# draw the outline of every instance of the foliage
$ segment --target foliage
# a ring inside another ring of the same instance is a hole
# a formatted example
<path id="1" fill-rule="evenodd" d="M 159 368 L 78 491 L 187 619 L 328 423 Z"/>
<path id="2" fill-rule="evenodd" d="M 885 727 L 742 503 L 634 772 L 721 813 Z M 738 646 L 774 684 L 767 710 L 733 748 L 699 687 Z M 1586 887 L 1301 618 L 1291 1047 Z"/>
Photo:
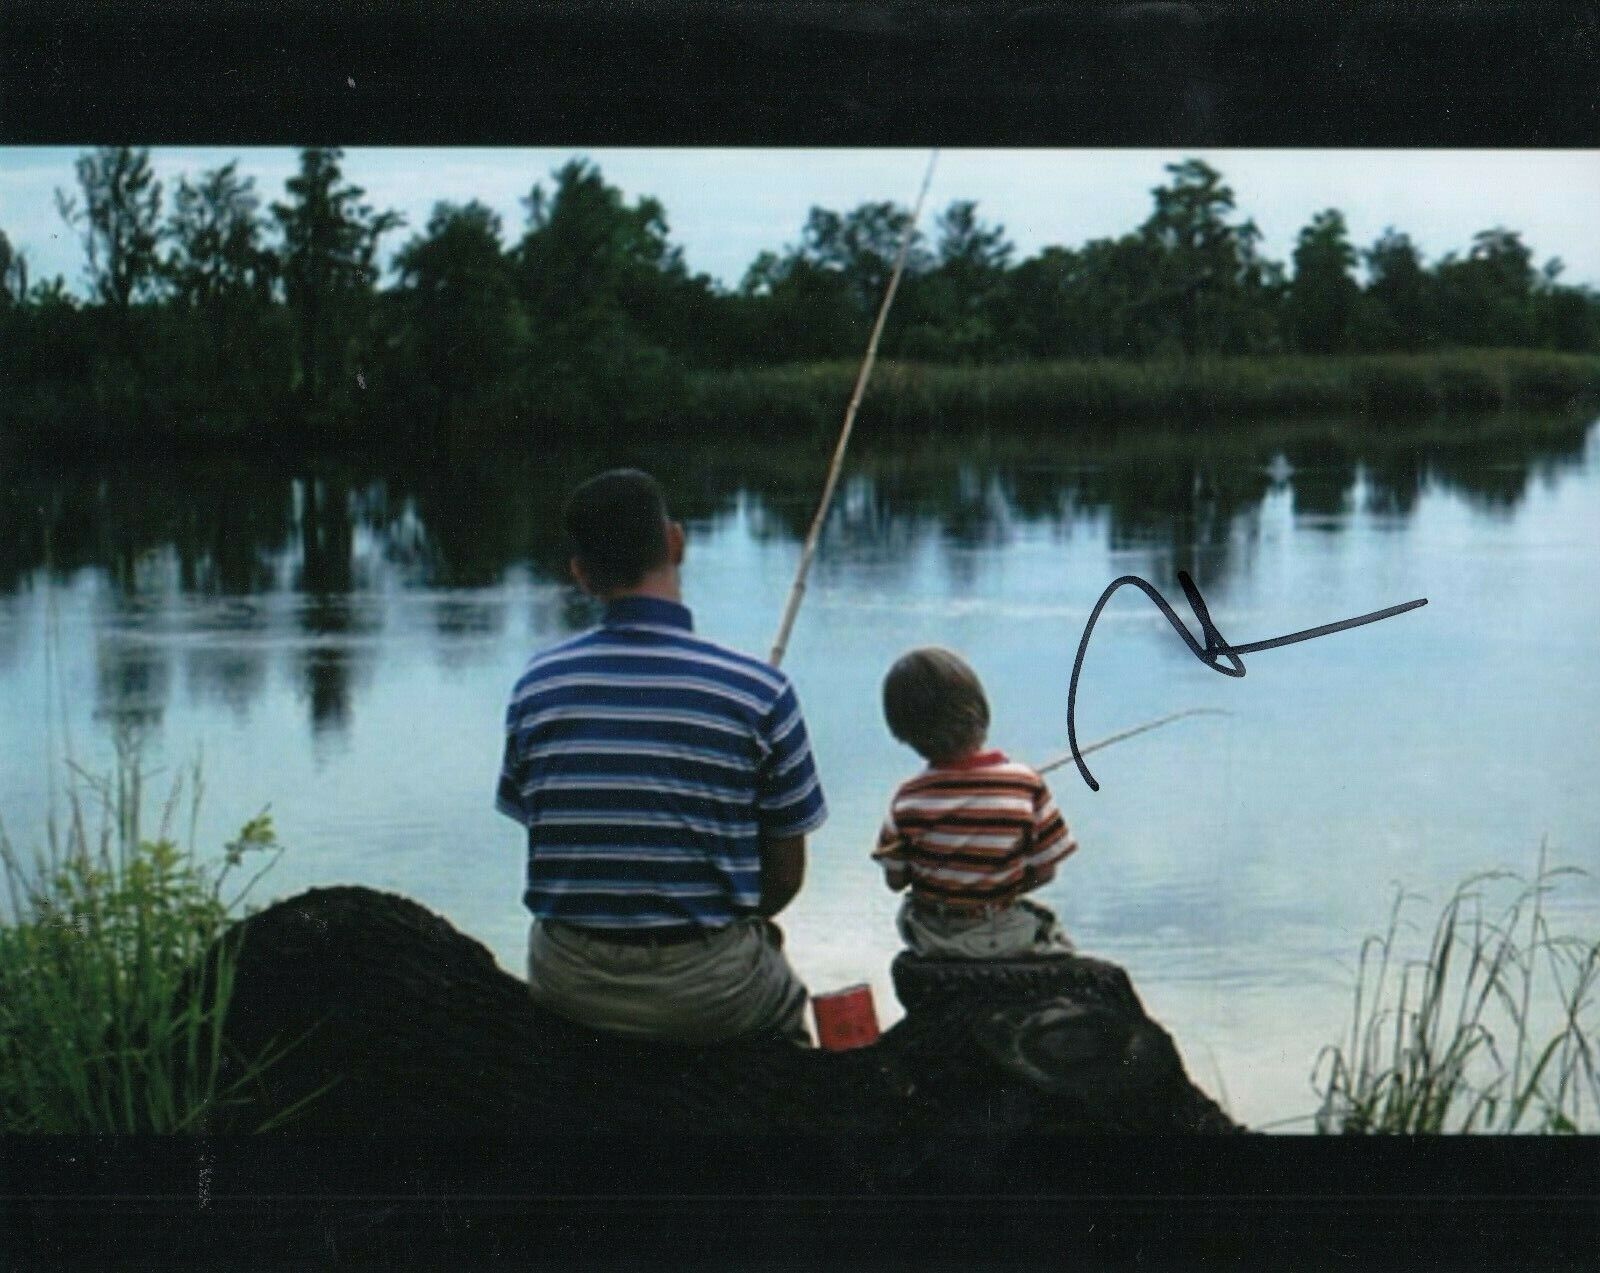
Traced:
<path id="1" fill-rule="evenodd" d="M 1399 948 L 1405 893 L 1397 893 L 1387 930 L 1363 942 L 1347 1040 L 1324 1049 L 1312 1074 L 1321 1100 L 1317 1130 L 1343 1133 L 1570 1132 L 1600 1130 L 1600 1070 L 1591 1044 L 1593 995 L 1600 976 L 1600 942 L 1555 933 L 1546 904 L 1560 879 L 1577 871 L 1548 868 L 1542 848 L 1535 877 L 1525 882 L 1505 871 L 1481 875 L 1460 885 L 1438 914 L 1424 958 L 1406 959 Z M 1514 895 L 1495 913 L 1489 893 L 1515 885 Z"/>
<path id="2" fill-rule="evenodd" d="M 1368 274 L 1362 314 L 1365 325 L 1361 342 L 1364 348 L 1413 352 L 1426 343 L 1433 328 L 1433 306 L 1429 291 L 1429 281 L 1420 252 L 1408 236 L 1389 227 L 1362 255 Z"/>
<path id="3" fill-rule="evenodd" d="M 513 273 L 502 249 L 500 218 L 489 209 L 475 201 L 462 206 L 442 202 L 435 207 L 424 234 L 411 240 L 397 256 L 403 318 L 397 346 L 398 360 L 413 367 L 413 376 L 395 376 L 398 383 L 414 386 L 416 402 L 437 412 L 448 428 L 457 409 L 493 408 L 514 370 L 526 356 L 530 342 L 529 322 L 517 302 Z"/>
<path id="4" fill-rule="evenodd" d="M 903 303 L 905 310 L 901 325 L 906 334 L 897 345 L 904 355 L 942 362 L 977 362 L 994 355 L 1007 324 L 1009 303 L 1007 275 L 1014 249 L 1002 226 L 988 224 L 978 217 L 974 201 L 955 201 L 936 220 L 937 264 L 912 276 Z"/>
<path id="5" fill-rule="evenodd" d="M 24 256 L 0 235 L 0 430 L 44 443 L 178 436 L 236 441 L 406 440 L 449 447 L 511 428 L 535 440 L 559 428 L 635 429 L 704 409 L 706 386 L 777 385 L 782 364 L 816 366 L 787 379 L 831 387 L 834 363 L 857 363 L 911 213 L 890 201 L 809 211 L 794 244 L 760 254 L 734 290 L 688 271 L 658 199 L 624 196 L 589 160 L 573 159 L 529 191 L 522 234 L 507 246 L 496 214 L 479 202 L 437 205 L 426 226 L 396 252 L 392 285 L 379 290 L 379 250 L 399 216 L 373 208 L 342 174 L 338 149 L 306 148 L 281 200 L 267 209 L 234 163 L 179 181 L 166 218 L 146 151 L 109 146 L 79 159 L 80 196 L 59 201 L 84 240 L 92 293 L 80 304 L 59 280 L 32 282 Z M 1572 365 L 1489 363 L 1471 350 L 1543 349 L 1600 354 L 1600 292 L 1563 283 L 1559 260 L 1539 265 L 1517 232 L 1496 226 L 1433 263 L 1393 227 L 1358 251 L 1337 208 L 1320 211 L 1300 232 L 1289 268 L 1262 255 L 1260 234 L 1217 169 L 1193 158 L 1169 165 L 1140 226 L 1076 246 L 1048 245 L 1024 259 L 972 200 L 955 200 L 912 237 L 906 276 L 881 348 L 885 359 L 971 370 L 971 383 L 928 400 L 1028 410 L 1200 414 L 1307 406 L 1416 412 L 1490 408 L 1528 396 L 1547 403 L 1585 378 Z M 1286 354 L 1435 354 L 1434 362 L 1287 363 Z M 1153 366 L 1088 372 L 1026 363 L 1093 365 L 1105 360 Z M 1229 360 L 1249 356 L 1279 360 L 1252 371 Z M 1068 396 L 1055 407 L 1036 396 L 1050 385 Z M 809 419 L 816 404 L 797 403 L 779 413 Z"/>
<path id="6" fill-rule="evenodd" d="M 1293 255 L 1294 275 L 1287 292 L 1288 315 L 1295 347 L 1304 352 L 1321 354 L 1343 352 L 1350 348 L 1360 291 L 1353 275 L 1357 255 L 1349 242 L 1343 215 L 1334 208 L 1319 212 L 1301 232 Z"/>
<path id="7" fill-rule="evenodd" d="M 153 839 L 141 834 L 142 779 L 137 761 L 124 747 L 113 779 L 96 783 L 78 774 L 64 831 L 52 824 L 48 847 L 28 860 L 0 833 L 0 861 L 9 891 L 9 911 L 0 927 L 0 1132 L 155 1133 L 203 1131 L 225 1124 L 228 1105 L 282 1052 L 276 1045 L 260 1058 L 230 1058 L 222 1034 L 238 959 L 238 931 L 228 925 L 246 894 L 281 852 L 267 814 L 250 819 L 225 849 L 220 869 L 177 845 L 170 824 L 186 789 L 182 779 L 174 785 Z M 268 860 L 242 887 L 233 887 L 233 873 L 261 854 Z M 199 798 L 198 769 L 188 782 L 192 821 Z"/>
<path id="8" fill-rule="evenodd" d="M 668 332 L 682 322 L 679 303 L 709 283 L 688 277 L 680 251 L 668 241 L 664 209 L 657 200 L 645 196 L 629 206 L 620 190 L 606 183 L 596 166 L 575 159 L 556 170 L 551 192 L 536 183 L 526 200 L 527 228 L 511 257 L 519 298 L 533 335 L 529 358 L 519 369 L 523 406 L 536 417 L 576 424 L 627 421 L 647 404 L 673 401 L 682 364 L 664 348 Z"/>
<path id="9" fill-rule="evenodd" d="M 169 246 L 162 267 L 178 305 L 197 308 L 211 314 L 229 301 L 265 304 L 271 299 L 276 273 L 276 259 L 262 244 L 263 231 L 253 177 L 239 178 L 235 161 L 202 175 L 196 184 L 181 177 L 164 235 Z"/>
<path id="10" fill-rule="evenodd" d="M 26 303 L 29 294 L 28 273 L 25 254 L 14 249 L 5 233 L 0 230 L 0 309 Z"/>
<path id="11" fill-rule="evenodd" d="M 1169 348 L 1173 341 L 1185 356 L 1211 351 L 1243 352 L 1252 346 L 1249 333 L 1252 302 L 1276 280 L 1258 254 L 1260 232 L 1251 220 L 1235 224 L 1226 219 L 1235 207 L 1233 191 L 1222 182 L 1221 174 L 1202 161 L 1190 159 L 1166 166 L 1172 182 L 1152 191 L 1155 207 L 1140 231 L 1148 275 L 1137 303 L 1146 323 L 1162 333 L 1162 347 Z"/>
<path id="12" fill-rule="evenodd" d="M 359 372 L 359 352 L 355 348 L 377 280 L 376 253 L 382 236 L 403 223 L 393 211 L 377 212 L 361 201 L 364 190 L 343 180 L 340 149 L 315 147 L 302 150 L 299 173 L 287 181 L 288 202 L 271 205 L 282 234 L 281 267 L 286 302 L 294 317 L 297 336 L 298 374 L 296 386 L 312 405 L 323 405 L 335 382 L 347 396 L 350 383 Z"/>
<path id="13" fill-rule="evenodd" d="M 1226 420 L 1325 413 L 1382 421 L 1395 416 L 1429 416 L 1449 411 L 1526 407 L 1567 408 L 1600 398 L 1600 357 L 1529 351 L 1451 351 L 1428 354 L 1321 357 L 1284 356 L 1186 360 L 1051 359 L 991 367 L 957 367 L 905 362 L 881 362 L 862 407 L 884 426 L 959 431 L 997 424 L 1071 429 L 1098 420 Z M 688 402 L 674 418 L 705 430 L 733 430 L 758 420 L 765 430 L 818 437 L 836 430 L 859 367 L 852 361 L 709 373 L 693 378 Z"/>
<path id="14" fill-rule="evenodd" d="M 159 273 L 158 247 L 160 238 L 161 184 L 154 176 L 147 148 L 102 147 L 80 157 L 75 164 L 83 202 L 57 189 L 57 208 L 68 225 L 79 231 L 84 246 L 92 295 L 100 302 L 124 312 L 134 300 L 154 289 Z"/>
<path id="15" fill-rule="evenodd" d="M 1485 345 L 1529 345 L 1535 328 L 1532 255 L 1517 233 L 1498 228 L 1478 233 L 1466 259 L 1449 253 L 1435 270 L 1436 315 L 1440 337 L 1447 343 Z"/>

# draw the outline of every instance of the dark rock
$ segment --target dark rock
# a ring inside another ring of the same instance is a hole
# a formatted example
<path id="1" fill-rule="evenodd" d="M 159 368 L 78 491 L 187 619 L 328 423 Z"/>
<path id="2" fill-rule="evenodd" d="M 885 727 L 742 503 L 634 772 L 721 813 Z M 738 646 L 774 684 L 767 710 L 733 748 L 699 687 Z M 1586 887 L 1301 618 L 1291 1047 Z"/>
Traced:
<path id="1" fill-rule="evenodd" d="M 230 1126 L 252 1129 L 294 1110 L 279 1126 L 297 1133 L 475 1135 L 717 1134 L 830 1136 L 880 1144 L 902 1164 L 938 1158 L 939 1143 L 976 1135 L 996 1143 L 1034 1132 L 1216 1132 L 1240 1130 L 1188 1080 L 1170 1036 L 1146 1016 L 1123 970 L 1085 957 L 988 965 L 898 959 L 893 971 L 908 1014 L 871 1046 L 834 1054 L 762 1037 L 706 1049 L 601 1036 L 542 1010 L 528 998 L 525 983 L 501 970 L 484 947 L 413 901 L 360 887 L 315 888 L 245 919 L 227 1034 L 231 1054 L 245 1058 L 288 1045 L 231 1112 Z"/>

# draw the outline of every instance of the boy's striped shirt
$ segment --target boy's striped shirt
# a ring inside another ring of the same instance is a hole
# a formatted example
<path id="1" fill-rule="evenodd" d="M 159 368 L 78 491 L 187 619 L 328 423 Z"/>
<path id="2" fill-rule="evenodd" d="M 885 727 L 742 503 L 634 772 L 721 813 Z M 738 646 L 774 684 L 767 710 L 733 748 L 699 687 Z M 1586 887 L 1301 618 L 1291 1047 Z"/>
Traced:
<path id="1" fill-rule="evenodd" d="M 506 722 L 506 743 L 496 805 L 528 830 L 528 871 L 524 902 L 535 915 L 590 927 L 722 926 L 755 911 L 760 897 L 760 841 L 805 834 L 824 823 L 826 810 L 798 700 L 788 678 L 768 664 L 694 636 L 688 609 L 657 598 L 629 597 L 610 602 L 602 625 L 534 657 L 512 691 Z"/>
<path id="2" fill-rule="evenodd" d="M 914 898 L 960 908 L 1005 906 L 1033 885 L 1036 872 L 1052 867 L 1077 849 L 1043 779 L 1027 765 L 1011 761 L 1000 751 L 986 751 L 942 766 L 932 766 L 903 784 L 894 795 L 873 856 L 888 869 L 905 872 Z"/>

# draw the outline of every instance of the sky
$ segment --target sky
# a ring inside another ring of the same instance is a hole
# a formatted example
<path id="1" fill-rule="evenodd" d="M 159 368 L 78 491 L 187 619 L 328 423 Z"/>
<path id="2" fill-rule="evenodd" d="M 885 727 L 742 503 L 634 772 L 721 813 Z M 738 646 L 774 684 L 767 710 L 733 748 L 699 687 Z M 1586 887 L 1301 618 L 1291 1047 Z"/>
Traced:
<path id="1" fill-rule="evenodd" d="M 1332 206 L 1344 211 L 1354 244 L 1367 246 L 1389 225 L 1409 233 L 1430 262 L 1449 251 L 1465 252 L 1475 232 L 1496 226 L 1519 230 L 1540 264 L 1554 255 L 1566 263 L 1562 281 L 1600 286 L 1600 151 L 1388 150 L 942 150 L 924 213 L 925 229 L 935 213 L 956 199 L 976 199 L 981 217 L 1005 226 L 1022 259 L 1049 244 L 1070 245 L 1131 230 L 1149 214 L 1151 189 L 1167 179 L 1162 166 L 1192 156 L 1216 167 L 1235 191 L 1238 214 L 1257 221 L 1267 255 L 1287 263 L 1298 232 L 1318 210 Z M 424 225 L 435 201 L 477 198 L 502 214 L 508 241 L 519 235 L 526 215 L 519 200 L 569 157 L 586 154 L 629 197 L 652 194 L 664 204 L 672 240 L 682 246 L 689 267 L 735 287 L 758 252 L 795 243 L 811 205 L 844 210 L 870 200 L 914 201 L 929 152 L 909 149 L 768 149 L 350 148 L 343 169 L 376 207 L 402 211 L 407 228 L 385 239 L 385 259 Z M 34 279 L 62 274 L 74 290 L 82 291 L 82 252 L 55 212 L 54 188 L 75 189 L 74 148 L 0 148 L 0 229 L 26 253 Z M 153 148 L 153 164 L 165 184 L 237 158 L 266 201 L 281 197 L 297 153 L 290 148 Z"/>

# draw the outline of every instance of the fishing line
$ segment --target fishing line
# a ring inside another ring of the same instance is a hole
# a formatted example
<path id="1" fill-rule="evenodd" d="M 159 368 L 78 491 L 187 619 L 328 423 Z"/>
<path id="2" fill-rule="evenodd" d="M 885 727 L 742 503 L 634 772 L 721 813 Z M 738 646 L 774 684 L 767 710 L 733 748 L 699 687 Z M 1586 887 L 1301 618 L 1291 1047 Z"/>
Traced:
<path id="1" fill-rule="evenodd" d="M 1233 714 L 1223 709 L 1201 707 L 1178 711 L 1117 732 L 1077 749 L 1076 756 L 1084 756 L 1124 740 L 1187 717 L 1198 715 L 1214 715 L 1227 716 Z M 1069 750 L 1058 755 L 1036 769 L 1041 775 L 1061 766 L 1075 758 L 1075 751 Z"/>

